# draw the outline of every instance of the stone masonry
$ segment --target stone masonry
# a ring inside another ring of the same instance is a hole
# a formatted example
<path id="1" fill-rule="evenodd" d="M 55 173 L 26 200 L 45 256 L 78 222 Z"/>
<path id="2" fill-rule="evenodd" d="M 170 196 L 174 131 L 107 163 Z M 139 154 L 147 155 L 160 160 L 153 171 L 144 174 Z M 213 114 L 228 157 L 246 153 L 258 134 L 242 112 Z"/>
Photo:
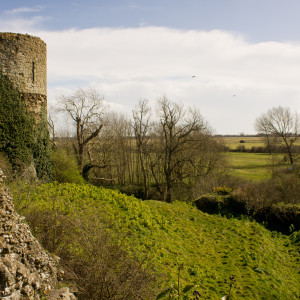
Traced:
<path id="1" fill-rule="evenodd" d="M 56 290 L 54 289 L 63 273 L 59 266 L 59 258 L 51 255 L 44 250 L 32 234 L 29 227 L 26 223 L 24 217 L 19 216 L 14 209 L 13 200 L 7 189 L 2 182 L 5 176 L 0 168 L 0 299 L 11 300 L 16 300 L 27 299 L 31 300 L 44 299 L 54 300 L 59 299 L 71 300 L 76 299 L 67 287 Z"/>
<path id="2" fill-rule="evenodd" d="M 12 33 L 0 33 L 0 70 L 9 77 L 9 78 L 21 94 L 24 100 L 28 105 L 29 109 L 36 114 L 39 114 L 43 107 L 46 114 L 47 100 L 47 56 L 46 43 L 39 38 L 28 35 Z"/>
<path id="3" fill-rule="evenodd" d="M 50 256 L 40 245 L 36 239 L 32 235 L 29 228 L 24 219 L 15 212 L 11 197 L 6 188 L 2 186 L 0 198 L 0 299 L 9 299 L 13 300 L 20 299 L 39 299 L 39 295 L 46 295 L 46 292 L 52 288 L 57 284 L 58 264 L 58 259 Z"/>

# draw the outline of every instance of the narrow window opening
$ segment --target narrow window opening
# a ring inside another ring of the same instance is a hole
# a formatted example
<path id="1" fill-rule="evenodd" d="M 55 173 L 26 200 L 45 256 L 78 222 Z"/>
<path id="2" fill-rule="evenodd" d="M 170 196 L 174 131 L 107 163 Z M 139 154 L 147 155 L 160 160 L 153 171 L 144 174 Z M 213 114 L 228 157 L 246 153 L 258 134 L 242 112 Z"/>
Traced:
<path id="1" fill-rule="evenodd" d="M 32 62 L 32 81 L 34 84 L 35 80 L 35 62 Z"/>

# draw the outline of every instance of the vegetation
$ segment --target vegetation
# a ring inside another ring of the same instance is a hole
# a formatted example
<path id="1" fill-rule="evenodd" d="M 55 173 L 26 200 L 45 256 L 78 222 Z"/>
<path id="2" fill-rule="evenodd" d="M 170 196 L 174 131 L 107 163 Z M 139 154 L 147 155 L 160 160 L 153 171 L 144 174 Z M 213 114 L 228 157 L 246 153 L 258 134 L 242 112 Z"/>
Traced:
<path id="1" fill-rule="evenodd" d="M 198 111 L 163 97 L 156 102 L 156 110 L 150 107 L 147 100 L 140 101 L 134 110 L 132 119 L 105 111 L 103 100 L 94 90 L 79 90 L 69 97 L 62 97 L 64 111 L 73 121 L 75 130 L 73 138 L 57 138 L 53 118 L 48 118 L 53 148 L 51 152 L 46 120 L 41 117 L 36 119 L 30 114 L 18 91 L 14 89 L 6 76 L 0 74 L 0 164 L 7 170 L 12 169 L 14 174 L 22 175 L 29 166 L 34 166 L 39 182 L 27 181 L 21 178 L 11 183 L 17 209 L 27 220 L 36 236 L 47 250 L 61 257 L 67 284 L 77 286 L 79 299 L 218 299 L 226 295 L 232 299 L 299 299 L 299 275 L 300 173 L 297 161 L 297 114 L 293 117 L 288 109 L 275 108 L 258 118 L 256 125 L 261 137 L 238 137 L 238 145 L 225 145 L 218 137 L 213 137 L 210 128 Z M 127 196 L 117 191 L 105 189 L 98 185 L 103 185 L 126 192 Z M 258 220 L 263 226 L 252 220 Z M 145 201 L 139 200 L 132 193 Z"/>
<path id="2" fill-rule="evenodd" d="M 232 190 L 226 186 L 216 188 L 214 192 L 200 197 L 195 202 L 197 208 L 204 212 L 212 214 L 220 214 L 229 217 L 239 217 L 246 216 L 259 222 L 269 229 L 288 234 L 300 230 L 300 206 L 298 205 L 300 196 L 299 185 L 299 180 L 288 186 L 289 193 L 279 185 L 276 179 L 257 183 L 240 185 L 238 190 Z M 291 181 L 290 177 L 288 180 Z"/>
<path id="3" fill-rule="evenodd" d="M 83 184 L 84 180 L 80 173 L 80 172 L 76 158 L 73 152 L 68 151 L 68 149 L 62 148 L 61 149 L 57 148 L 55 149 L 54 149 L 52 153 L 53 175 L 53 179 L 58 182 L 63 183 L 70 183 Z"/>
<path id="4" fill-rule="evenodd" d="M 273 147 L 271 153 L 266 143 L 266 137 L 262 134 L 258 134 L 254 136 L 249 135 L 245 136 L 223 136 L 221 137 L 224 143 L 224 147 L 226 151 L 233 152 L 241 152 L 254 153 L 281 154 L 285 152 L 282 148 L 278 147 Z M 293 145 L 293 150 L 299 154 L 300 142 L 298 138 Z"/>
<path id="5" fill-rule="evenodd" d="M 184 200 L 191 200 L 193 196 L 193 190 L 197 185 L 200 178 L 207 178 L 218 173 L 223 169 L 224 159 L 221 143 L 212 137 L 209 127 L 197 110 L 188 108 L 181 104 L 173 102 L 164 97 L 157 101 L 157 111 L 150 108 L 146 100 L 140 102 L 133 112 L 133 120 L 128 119 L 121 115 L 111 114 L 105 121 L 101 120 L 101 115 L 97 114 L 97 120 L 92 123 L 93 129 L 85 129 L 86 136 L 82 137 L 81 131 L 76 131 L 76 139 L 74 148 L 82 150 L 78 161 L 85 179 L 90 178 L 92 183 L 104 185 L 131 186 L 141 191 L 140 195 L 145 199 L 151 198 L 155 189 L 155 199 L 160 199 L 170 203 L 179 196 L 178 190 Z M 93 110 L 88 110 L 84 101 L 76 103 L 76 109 L 66 107 L 73 120 L 77 120 L 76 127 L 84 129 L 87 124 L 79 124 L 79 120 L 93 121 L 93 116 L 79 115 L 83 110 L 92 115 Z M 78 146 L 78 137 L 82 141 L 83 149 Z"/>
<path id="6" fill-rule="evenodd" d="M 29 165 L 32 161 L 32 154 L 31 149 L 33 145 L 33 121 L 28 113 L 24 103 L 21 99 L 19 92 L 13 87 L 7 76 L 0 73 L 0 82 L 1 86 L 0 91 L 0 99 L 1 103 L 0 108 L 0 131 L 1 151 L 7 155 L 12 166 L 16 170 L 21 169 L 25 165 Z"/>
<path id="7" fill-rule="evenodd" d="M 136 299 L 140 297 L 150 298 L 153 292 L 153 286 L 154 282 L 152 272 L 146 269 L 151 263 L 143 263 L 148 254 L 140 255 L 138 260 L 128 253 L 128 244 L 125 230 L 121 230 L 121 226 L 115 226 L 122 221 L 121 214 L 115 211 L 114 205 L 126 201 L 123 196 L 113 192 L 95 188 L 86 185 L 66 184 L 60 185 L 56 183 L 46 184 L 32 188 L 28 185 L 17 184 L 12 188 L 20 193 L 15 193 L 15 205 L 25 217 L 35 235 L 47 250 L 59 256 L 66 272 L 65 277 L 69 285 L 76 285 L 80 299 Z M 132 199 L 128 199 L 128 205 L 132 205 Z"/>
<path id="8" fill-rule="evenodd" d="M 295 299 L 299 296 L 299 268 L 297 239 L 295 233 L 292 239 L 275 232 L 271 232 L 260 225 L 245 218 L 240 220 L 205 214 L 188 204 L 179 201 L 171 204 L 151 200 L 144 201 L 102 188 L 84 185 L 50 183 L 31 189 L 27 186 L 20 190 L 15 189 L 15 202 L 19 211 L 25 215 L 35 234 L 49 250 L 61 256 L 63 264 L 68 267 L 68 279 L 77 283 L 82 293 L 93 287 L 100 290 L 102 285 L 101 276 L 88 287 L 81 280 L 85 275 L 96 271 L 87 262 L 90 258 L 93 265 L 102 266 L 103 260 L 107 261 L 107 255 L 94 254 L 96 244 L 100 246 L 102 238 L 96 233 L 103 230 L 115 238 L 127 249 L 128 257 L 134 257 L 145 269 L 152 270 L 156 276 L 155 286 L 150 288 L 152 281 L 145 281 L 145 276 L 140 274 L 141 285 L 136 285 L 129 277 L 129 283 L 134 286 L 133 290 L 145 299 L 152 299 L 153 295 L 146 294 L 142 287 L 146 285 L 155 296 L 172 285 L 176 288 L 178 280 L 178 267 L 183 265 L 180 275 L 180 291 L 189 285 L 197 285 L 196 290 L 202 298 L 217 299 L 228 294 L 229 288 L 228 278 L 235 275 L 235 283 L 231 290 L 232 299 L 246 298 L 251 299 Z M 110 266 L 116 276 L 122 276 L 122 268 L 113 262 Z M 189 297 L 193 297 L 191 289 Z M 121 291 L 125 285 L 121 285 Z M 133 299 L 130 295 L 127 299 Z"/>
<path id="9" fill-rule="evenodd" d="M 260 181 L 266 179 L 271 178 L 274 170 L 279 167 L 282 167 L 287 169 L 287 165 L 283 163 L 283 155 L 271 155 L 264 153 L 257 153 L 235 152 L 227 153 L 229 173 L 234 176 L 237 176 L 245 180 L 249 180 Z"/>
<path id="10" fill-rule="evenodd" d="M 300 126 L 299 119 L 299 115 L 296 113 L 292 113 L 290 109 L 279 106 L 280 107 L 275 107 L 269 110 L 266 114 L 262 114 L 256 121 L 255 125 L 257 131 L 265 136 L 266 146 L 270 154 L 272 153 L 274 148 L 278 147 L 283 149 L 283 151 L 287 154 L 289 162 L 292 165 L 295 159 L 294 156 L 294 152 L 295 143 L 298 137 L 299 127 Z"/>
<path id="11" fill-rule="evenodd" d="M 29 112 L 24 101 L 22 101 L 20 94 L 13 86 L 7 77 L 0 72 L 0 151 L 6 155 L 11 165 L 14 172 L 21 175 L 27 167 L 34 162 L 36 174 L 40 178 L 51 178 L 52 174 L 51 169 L 49 134 L 47 128 L 47 120 L 41 118 L 37 124 Z"/>
<path id="12" fill-rule="evenodd" d="M 84 171 L 84 154 L 88 145 L 92 140 L 98 136 L 103 126 L 103 116 L 105 109 L 103 101 L 103 97 L 101 97 L 95 89 L 90 88 L 86 90 L 80 89 L 74 92 L 74 94 L 70 96 L 62 96 L 60 100 L 63 107 L 59 109 L 67 113 L 68 118 L 69 116 L 74 123 L 76 130 L 76 145 L 74 148 L 76 152 L 78 162 L 80 169 L 82 175 Z"/>

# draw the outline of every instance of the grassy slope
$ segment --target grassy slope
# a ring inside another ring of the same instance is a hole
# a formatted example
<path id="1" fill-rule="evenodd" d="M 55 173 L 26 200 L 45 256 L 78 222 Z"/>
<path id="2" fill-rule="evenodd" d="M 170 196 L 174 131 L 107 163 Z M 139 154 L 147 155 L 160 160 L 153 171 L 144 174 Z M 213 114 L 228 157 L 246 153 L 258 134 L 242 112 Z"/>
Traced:
<path id="1" fill-rule="evenodd" d="M 196 273 L 194 280 L 200 284 L 203 291 L 212 298 L 217 297 L 226 293 L 227 288 L 223 281 L 231 275 L 237 276 L 237 284 L 236 293 L 241 297 L 256 299 L 293 299 L 294 295 L 290 288 L 295 292 L 299 279 L 295 269 L 294 249 L 285 246 L 285 239 L 276 237 L 256 223 L 245 220 L 226 219 L 221 217 L 204 214 L 189 206 L 181 203 L 176 203 L 171 206 L 164 203 L 148 202 L 151 207 L 173 221 L 167 234 L 163 239 L 157 238 L 157 242 L 164 248 L 166 244 L 176 253 L 172 254 L 168 251 L 170 261 L 176 259 L 182 261 L 189 268 Z M 189 281 L 193 280 L 193 276 L 186 275 Z"/>
<path id="2" fill-rule="evenodd" d="M 22 212 L 26 214 L 29 210 L 61 210 L 66 214 L 83 214 L 87 217 L 94 212 L 100 217 L 104 216 L 112 221 L 112 232 L 130 232 L 127 238 L 127 244 L 135 256 L 142 258 L 147 254 L 152 260 L 157 271 L 164 275 L 158 280 L 161 284 L 158 290 L 176 282 L 178 264 L 183 263 L 185 267 L 182 273 L 182 284 L 189 283 L 197 283 L 201 294 L 209 299 L 218 299 L 228 291 L 228 286 L 223 282 L 231 275 L 235 275 L 237 279 L 234 298 L 259 299 L 296 299 L 300 282 L 299 275 L 299 263 L 296 259 L 297 255 L 297 249 L 289 243 L 289 239 L 268 231 L 258 224 L 244 220 L 227 219 L 219 216 L 212 216 L 202 213 L 192 206 L 178 202 L 170 204 L 154 201 L 147 201 L 143 202 L 133 197 L 128 197 L 113 191 L 100 188 L 67 184 L 46 184 L 29 193 L 25 192 L 19 197 L 15 197 L 17 207 L 23 207 L 26 202 L 26 208 Z"/>

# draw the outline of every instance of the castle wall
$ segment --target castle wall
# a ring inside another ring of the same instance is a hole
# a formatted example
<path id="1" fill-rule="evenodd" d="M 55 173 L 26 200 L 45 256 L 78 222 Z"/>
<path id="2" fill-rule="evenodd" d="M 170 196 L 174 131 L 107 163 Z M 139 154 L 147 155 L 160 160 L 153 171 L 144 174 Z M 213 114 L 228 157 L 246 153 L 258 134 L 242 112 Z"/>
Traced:
<path id="1" fill-rule="evenodd" d="M 47 56 L 46 43 L 41 40 L 40 38 L 27 35 L 11 33 L 0 33 L 0 68 L 3 73 L 7 75 L 12 82 L 22 95 L 23 99 L 27 103 L 30 110 L 36 113 L 40 112 L 43 106 L 45 109 L 47 105 Z"/>
<path id="2" fill-rule="evenodd" d="M 21 217 L 15 210 L 12 197 L 8 190 L 2 182 L 5 176 L 0 168 L 0 299 L 13 300 L 26 299 L 31 300 L 46 299 L 65 299 L 76 300 L 75 296 L 65 287 L 58 290 L 54 289 L 57 285 L 58 281 L 61 280 L 64 272 L 59 266 L 59 258 L 51 255 L 46 251 L 42 247 L 32 234 L 29 227 L 26 223 L 24 217 Z"/>

